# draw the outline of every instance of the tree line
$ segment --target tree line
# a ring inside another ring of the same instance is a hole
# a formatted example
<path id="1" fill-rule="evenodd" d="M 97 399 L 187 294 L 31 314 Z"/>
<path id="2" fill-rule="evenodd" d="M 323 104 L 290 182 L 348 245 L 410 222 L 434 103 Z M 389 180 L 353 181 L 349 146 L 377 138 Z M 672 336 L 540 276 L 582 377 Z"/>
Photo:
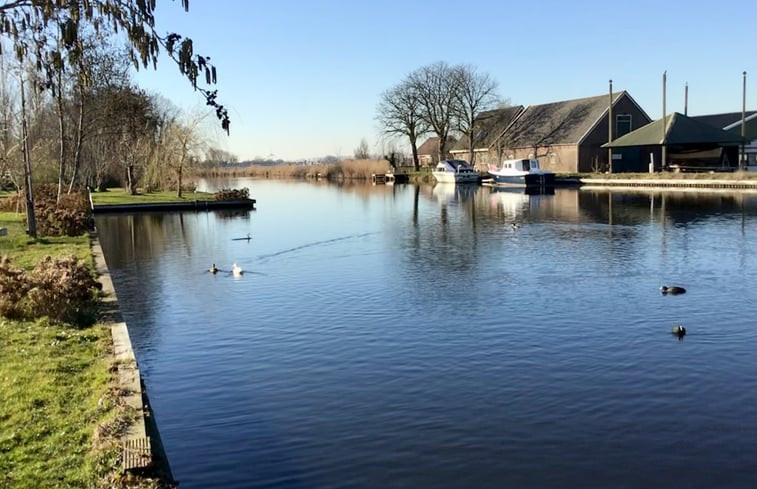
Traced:
<path id="1" fill-rule="evenodd" d="M 4 184 L 26 192 L 30 232 L 34 235 L 33 182 L 58 182 L 58 198 L 86 185 L 101 189 L 109 185 L 122 185 L 133 194 L 139 187 L 154 189 L 174 188 L 181 195 L 188 169 L 212 159 L 219 161 L 232 157 L 227 153 L 212 147 L 207 137 L 206 116 L 214 113 L 224 131 L 228 132 L 230 123 L 226 110 L 217 100 L 217 92 L 204 87 L 216 82 L 216 70 L 209 58 L 195 53 L 192 41 L 176 33 L 160 35 L 155 31 L 155 2 L 138 0 L 97 0 L 62 2 L 55 0 L 16 0 L 0 4 L 0 175 Z M 167 54 L 190 84 L 201 93 L 208 109 L 186 113 L 162 97 L 148 93 L 136 86 L 130 78 L 130 68 L 156 68 L 160 52 Z M 189 0 L 181 0 L 181 6 L 187 11 Z"/>
<path id="2" fill-rule="evenodd" d="M 449 151 L 450 136 L 460 136 L 466 140 L 469 151 L 468 161 L 473 162 L 479 115 L 483 112 L 505 104 L 497 93 L 498 83 L 487 74 L 470 65 L 459 65 L 451 66 L 445 62 L 436 62 L 413 71 L 396 85 L 381 94 L 376 117 L 384 136 L 407 138 L 411 148 L 414 167 L 419 170 L 418 147 L 419 138 L 427 134 L 434 134 L 439 140 L 438 156 L 441 161 Z"/>

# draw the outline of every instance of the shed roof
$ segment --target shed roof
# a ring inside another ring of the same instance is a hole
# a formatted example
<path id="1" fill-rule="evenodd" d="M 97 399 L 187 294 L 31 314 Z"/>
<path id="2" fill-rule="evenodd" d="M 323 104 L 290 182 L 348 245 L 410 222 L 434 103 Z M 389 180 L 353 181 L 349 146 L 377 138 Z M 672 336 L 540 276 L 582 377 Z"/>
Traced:
<path id="1" fill-rule="evenodd" d="M 732 112 L 728 113 L 714 114 L 695 116 L 690 116 L 694 119 L 708 124 L 719 129 L 723 129 L 736 123 L 740 123 L 742 116 L 742 112 Z M 749 118 L 756 114 L 757 114 L 757 111 L 746 111 L 746 117 Z"/>
<path id="2" fill-rule="evenodd" d="M 727 145 L 740 143 L 742 138 L 734 133 L 728 132 L 677 112 L 669 114 L 665 119 L 666 123 L 666 133 L 663 140 L 663 118 L 651 123 L 602 146 L 607 148 L 620 147 L 644 146 L 667 145 L 714 144 L 720 144 Z"/>

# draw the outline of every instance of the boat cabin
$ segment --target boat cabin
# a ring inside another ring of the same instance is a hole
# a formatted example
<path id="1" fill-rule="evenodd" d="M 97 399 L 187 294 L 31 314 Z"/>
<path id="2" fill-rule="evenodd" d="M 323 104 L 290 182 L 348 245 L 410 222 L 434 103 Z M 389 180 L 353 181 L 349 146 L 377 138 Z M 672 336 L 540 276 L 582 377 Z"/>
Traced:
<path id="1" fill-rule="evenodd" d="M 507 169 L 511 170 L 528 172 L 534 170 L 538 170 L 540 169 L 538 160 L 534 159 L 513 159 L 511 160 L 506 160 L 502 162 L 501 169 L 505 170 Z"/>

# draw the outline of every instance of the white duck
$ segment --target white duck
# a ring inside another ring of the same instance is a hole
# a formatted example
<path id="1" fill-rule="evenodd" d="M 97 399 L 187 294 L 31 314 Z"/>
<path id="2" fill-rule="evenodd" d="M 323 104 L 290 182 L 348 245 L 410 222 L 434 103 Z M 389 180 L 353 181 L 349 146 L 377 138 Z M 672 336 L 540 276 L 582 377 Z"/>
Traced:
<path id="1" fill-rule="evenodd" d="M 241 267 L 240 267 L 235 263 L 233 263 L 232 268 L 232 272 L 233 276 L 240 276 L 244 273 Z"/>

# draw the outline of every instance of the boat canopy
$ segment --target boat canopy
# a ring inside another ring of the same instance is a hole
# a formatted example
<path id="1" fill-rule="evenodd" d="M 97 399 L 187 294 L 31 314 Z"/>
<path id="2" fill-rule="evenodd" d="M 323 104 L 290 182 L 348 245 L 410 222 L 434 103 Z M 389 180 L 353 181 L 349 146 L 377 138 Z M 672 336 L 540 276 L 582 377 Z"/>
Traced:
<path id="1" fill-rule="evenodd" d="M 466 161 L 462 160 L 443 160 L 438 163 L 436 169 L 438 171 L 448 171 L 455 172 L 471 170 L 473 169 L 470 166 Z"/>

